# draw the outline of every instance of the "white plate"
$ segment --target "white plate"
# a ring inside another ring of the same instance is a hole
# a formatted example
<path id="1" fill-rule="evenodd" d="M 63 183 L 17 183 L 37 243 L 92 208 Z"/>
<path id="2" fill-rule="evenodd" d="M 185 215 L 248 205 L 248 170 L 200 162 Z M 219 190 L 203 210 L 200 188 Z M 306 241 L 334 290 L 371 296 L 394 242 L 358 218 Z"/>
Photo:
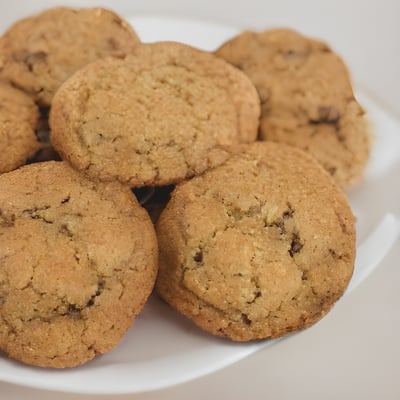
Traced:
<path id="1" fill-rule="evenodd" d="M 164 388 L 205 375 L 237 361 L 260 349 L 275 344 L 276 340 L 245 344 L 236 343 L 213 337 L 201 331 L 186 319 L 179 316 L 153 296 L 131 330 L 126 335 L 116 349 L 78 368 L 63 370 L 52 370 L 29 367 L 5 358 L 0 358 L 0 380 L 21 385 L 66 392 L 109 394 L 143 392 Z M 400 124 L 377 103 L 360 90 L 358 97 L 369 113 L 373 129 L 376 134 L 372 156 L 368 166 L 367 175 L 364 183 L 348 192 L 353 209 L 357 217 L 358 249 L 355 272 L 346 294 L 355 288 L 381 261 L 396 241 L 400 234 L 399 195 L 397 178 L 400 172 Z M 211 51 L 238 32 L 235 28 L 203 22 L 169 18 L 143 17 L 130 19 L 143 41 L 174 40 L 185 42 Z"/>

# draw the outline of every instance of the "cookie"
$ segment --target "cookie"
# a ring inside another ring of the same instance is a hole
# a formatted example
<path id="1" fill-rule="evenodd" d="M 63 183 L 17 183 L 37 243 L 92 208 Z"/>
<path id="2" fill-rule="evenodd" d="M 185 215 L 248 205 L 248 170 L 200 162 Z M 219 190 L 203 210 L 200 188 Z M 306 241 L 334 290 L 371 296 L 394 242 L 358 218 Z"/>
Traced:
<path id="1" fill-rule="evenodd" d="M 61 7 L 57 7 L 19 21 L 10 27 L 0 39 L 0 76 L 8 80 L 31 95 L 36 102 L 42 106 L 49 106 L 58 87 L 71 75 L 83 66 L 97 59 L 107 56 L 123 57 L 128 53 L 139 43 L 139 39 L 129 23 L 113 12 L 102 8 L 77 9 Z"/>
<path id="2" fill-rule="evenodd" d="M 226 155 L 225 146 L 248 141 L 248 134 L 240 132 L 241 120 L 241 103 L 233 98 L 230 82 L 234 79 L 233 69 L 226 63 L 214 56 L 182 44 L 170 43 L 140 44 L 132 55 L 120 60 L 111 58 L 100 60 L 87 66 L 76 73 L 62 85 L 54 98 L 50 116 L 53 145 L 59 153 L 77 169 L 83 171 L 92 179 L 104 181 L 116 180 L 132 187 L 170 185 L 199 174 L 223 161 Z M 225 71 L 228 78 L 222 82 L 222 66 L 226 67 Z M 204 56 L 204 68 L 200 63 Z"/>
<path id="3" fill-rule="evenodd" d="M 35 132 L 36 127 L 39 117 L 39 112 L 35 104 L 31 98 L 19 90 L 4 82 L 0 82 L 0 173 L 7 172 L 12 170 L 24 164 L 39 148 L 39 144 Z"/>
<path id="4" fill-rule="evenodd" d="M 249 145 L 243 145 L 222 165 L 186 182 L 177 185 L 157 224 L 160 266 L 156 289 L 161 298 L 200 327 L 214 335 L 226 337 L 236 341 L 244 341 L 278 337 L 311 325 L 325 315 L 344 292 L 352 275 L 355 256 L 355 234 L 354 219 L 348 201 L 339 186 L 312 156 L 297 148 L 271 142 L 257 142 Z"/>
<path id="5" fill-rule="evenodd" d="M 305 37 L 294 31 L 287 29 L 276 29 L 257 33 L 253 32 L 244 32 L 223 45 L 217 50 L 216 54 L 244 71 L 250 78 L 258 90 L 261 100 L 260 138 L 288 144 L 310 152 L 342 186 L 349 186 L 361 180 L 369 156 L 370 146 L 370 139 L 364 111 L 354 96 L 348 71 L 340 57 L 331 50 L 328 45 L 320 41 Z"/>
<path id="6" fill-rule="evenodd" d="M 153 226 L 146 212 L 139 205 L 130 191 L 117 184 L 104 185 L 86 180 L 64 162 L 47 162 L 28 165 L 0 176 L 0 349 L 14 359 L 36 366 L 58 368 L 71 367 L 85 363 L 96 355 L 104 353 L 115 347 L 141 310 L 153 287 L 157 268 L 157 243 Z"/>

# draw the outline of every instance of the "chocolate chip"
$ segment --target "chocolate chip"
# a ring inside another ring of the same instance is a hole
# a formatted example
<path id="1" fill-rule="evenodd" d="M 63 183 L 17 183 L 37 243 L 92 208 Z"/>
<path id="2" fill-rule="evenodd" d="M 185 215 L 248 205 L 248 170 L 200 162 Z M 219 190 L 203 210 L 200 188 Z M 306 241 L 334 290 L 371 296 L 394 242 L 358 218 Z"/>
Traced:
<path id="1" fill-rule="evenodd" d="M 70 200 L 70 196 L 68 196 L 62 200 L 61 203 L 61 204 L 65 204 L 69 202 Z"/>
<path id="2" fill-rule="evenodd" d="M 243 322 L 248 325 L 251 325 L 251 321 L 252 322 L 245 313 L 242 313 L 241 317 Z"/>
<path id="3" fill-rule="evenodd" d="M 341 116 L 340 112 L 339 111 L 336 107 L 332 106 L 320 106 L 318 109 L 318 115 L 316 119 L 311 119 L 311 121 L 310 122 L 315 124 L 322 123 L 328 123 L 335 124 L 340 120 Z"/>
<path id="4" fill-rule="evenodd" d="M 86 306 L 89 307 L 93 306 L 94 304 L 94 298 L 91 298 L 88 302 Z"/>
<path id="5" fill-rule="evenodd" d="M 308 270 L 303 270 L 302 273 L 301 280 L 304 280 L 302 281 L 308 280 Z"/>
<path id="6" fill-rule="evenodd" d="M 282 218 L 286 220 L 292 218 L 294 214 L 294 211 L 290 209 L 290 210 L 284 212 L 282 216 L 284 217 Z"/>
<path id="7" fill-rule="evenodd" d="M 297 253 L 303 248 L 303 244 L 301 242 L 300 244 L 299 238 L 298 236 L 294 234 L 292 240 L 291 244 L 291 248 L 289 249 L 289 253 L 292 258 L 296 253 Z"/>
<path id="8" fill-rule="evenodd" d="M 336 173 L 337 169 L 336 167 L 326 167 L 326 169 L 329 173 L 329 174 L 333 176 Z"/>
<path id="9" fill-rule="evenodd" d="M 193 260 L 197 263 L 201 263 L 203 260 L 203 255 L 202 251 L 198 251 L 193 257 Z"/>
<path id="10" fill-rule="evenodd" d="M 67 313 L 71 318 L 76 319 L 80 319 L 81 317 L 81 308 L 80 308 L 73 304 L 71 304 L 68 306 Z"/>

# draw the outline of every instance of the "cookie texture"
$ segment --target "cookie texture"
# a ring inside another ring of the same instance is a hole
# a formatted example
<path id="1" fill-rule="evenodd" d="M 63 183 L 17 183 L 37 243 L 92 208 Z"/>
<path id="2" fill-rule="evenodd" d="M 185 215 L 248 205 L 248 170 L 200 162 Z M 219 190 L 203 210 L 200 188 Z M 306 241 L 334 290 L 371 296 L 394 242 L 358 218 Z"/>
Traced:
<path id="1" fill-rule="evenodd" d="M 15 85 L 28 93 L 42 106 L 50 106 L 53 95 L 60 85 L 77 70 L 90 62 L 106 56 L 123 57 L 128 53 L 139 43 L 139 39 L 129 23 L 113 12 L 102 8 L 77 9 L 61 7 L 57 7 L 19 21 L 10 27 L 0 39 L 0 76 L 11 81 Z"/>
<path id="2" fill-rule="evenodd" d="M 228 93 L 235 107 L 237 114 L 237 128 L 240 138 L 240 143 L 250 143 L 256 140 L 258 131 L 260 112 L 260 100 L 256 88 L 246 74 L 240 70 L 209 52 L 201 50 L 185 44 L 176 42 L 160 42 L 145 46 L 137 46 L 132 52 L 135 57 L 145 58 L 159 65 L 177 64 L 199 75 L 212 79 L 217 86 Z"/>
<path id="3" fill-rule="evenodd" d="M 117 180 L 132 187 L 145 186 L 159 186 L 173 184 L 199 174 L 223 161 L 227 155 L 224 147 L 242 142 L 239 100 L 234 101 L 229 84 L 230 78 L 223 83 L 219 83 L 218 66 L 214 73 L 206 71 L 213 69 L 206 65 L 202 71 L 187 54 L 198 55 L 203 53 L 185 45 L 162 43 L 139 45 L 134 54 L 123 59 L 108 59 L 100 60 L 85 67 L 64 83 L 54 98 L 50 118 L 53 145 L 60 154 L 76 168 L 86 173 L 90 178 L 105 181 Z M 228 64 L 210 54 L 205 57 L 210 63 L 214 60 L 217 66 L 224 65 L 229 72 Z"/>
<path id="4" fill-rule="evenodd" d="M 39 112 L 35 104 L 31 98 L 24 93 L 8 84 L 0 81 L 0 173 L 7 172 L 12 170 L 24 164 L 39 148 L 39 143 L 35 134 L 36 127 L 39 117 Z"/>
<path id="5" fill-rule="evenodd" d="M 240 341 L 277 337 L 309 326 L 325 315 L 344 292 L 352 275 L 355 256 L 355 235 L 354 218 L 345 195 L 325 170 L 308 154 L 296 148 L 271 142 L 257 142 L 248 146 L 243 145 L 222 165 L 176 187 L 157 224 L 160 258 L 159 272 L 156 288 L 160 296 L 174 308 L 191 319 L 199 326 L 212 334 Z"/>
<path id="6" fill-rule="evenodd" d="M 250 78 L 256 87 L 260 96 L 261 104 L 260 138 L 289 144 L 310 152 L 342 186 L 349 186 L 361 180 L 369 156 L 370 146 L 370 137 L 363 109 L 355 99 L 348 71 L 340 57 L 331 50 L 327 44 L 304 36 L 292 30 L 286 29 L 275 29 L 257 33 L 246 31 L 224 44 L 217 50 L 216 54 L 244 71 Z"/>
<path id="7" fill-rule="evenodd" d="M 147 214 L 139 205 L 131 192 L 117 184 L 104 185 L 88 181 L 63 162 L 47 162 L 28 165 L 0 176 L 0 349 L 14 359 L 36 366 L 57 368 L 70 367 L 85 363 L 96 355 L 106 352 L 115 347 L 141 310 L 154 285 L 157 266 L 157 244 L 153 226 Z"/>

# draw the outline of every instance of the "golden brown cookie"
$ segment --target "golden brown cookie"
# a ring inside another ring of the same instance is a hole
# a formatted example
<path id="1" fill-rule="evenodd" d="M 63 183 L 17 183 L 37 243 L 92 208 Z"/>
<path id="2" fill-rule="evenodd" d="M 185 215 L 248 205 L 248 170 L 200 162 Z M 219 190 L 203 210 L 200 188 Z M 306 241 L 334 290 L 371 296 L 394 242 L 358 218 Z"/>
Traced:
<path id="1" fill-rule="evenodd" d="M 355 99 L 348 71 L 342 60 L 325 43 L 305 37 L 289 29 L 276 29 L 257 33 L 253 32 L 244 32 L 223 45 L 217 50 L 216 54 L 244 71 L 250 78 L 258 90 L 261 99 L 262 109 L 260 132 L 261 139 L 289 144 L 310 152 L 342 186 L 350 185 L 360 180 L 369 156 L 369 135 L 363 109 Z"/>
<path id="2" fill-rule="evenodd" d="M 76 168 L 84 172 L 93 179 L 105 181 L 117 180 L 132 187 L 169 185 L 198 174 L 222 162 L 226 155 L 225 146 L 250 140 L 248 133 L 242 133 L 241 127 L 245 125 L 242 120 L 248 109 L 236 98 L 230 85 L 237 75 L 227 63 L 211 54 L 207 54 L 183 44 L 169 43 L 139 45 L 133 55 L 122 59 L 104 59 L 91 64 L 79 71 L 62 85 L 54 98 L 50 116 L 53 143 L 57 151 Z M 222 70 L 228 78 L 222 81 Z M 205 63 L 201 69 L 201 59 Z"/>
<path id="3" fill-rule="evenodd" d="M 59 368 L 76 366 L 114 348 L 140 312 L 152 289 L 155 280 L 157 265 L 157 244 L 153 226 L 146 212 L 138 204 L 131 192 L 117 184 L 97 184 L 86 180 L 64 162 L 47 162 L 28 165 L 0 176 L 0 349 L 14 359 L 37 366 Z"/>
<path id="4" fill-rule="evenodd" d="M 35 134 L 36 127 L 39 117 L 39 112 L 35 104 L 31 98 L 21 91 L 4 82 L 0 82 L 0 173 L 7 172 L 12 170 L 24 164 L 39 148 L 39 143 Z"/>
<path id="5" fill-rule="evenodd" d="M 355 234 L 354 219 L 347 199 L 337 184 L 312 156 L 296 148 L 271 142 L 257 142 L 242 147 L 222 165 L 206 172 L 201 176 L 178 185 L 157 223 L 160 265 L 156 287 L 160 296 L 174 308 L 191 319 L 199 326 L 212 334 L 240 341 L 277 337 L 309 326 L 325 315 L 344 292 L 352 275 L 355 256 Z"/>
<path id="6" fill-rule="evenodd" d="M 77 9 L 61 7 L 57 7 L 19 21 L 9 28 L 0 39 L 0 76 L 9 80 L 16 86 L 27 92 L 42 106 L 50 106 L 53 95 L 60 85 L 77 70 L 92 61 L 107 56 L 123 57 L 128 53 L 139 43 L 139 39 L 129 23 L 113 12 L 102 8 Z"/>

